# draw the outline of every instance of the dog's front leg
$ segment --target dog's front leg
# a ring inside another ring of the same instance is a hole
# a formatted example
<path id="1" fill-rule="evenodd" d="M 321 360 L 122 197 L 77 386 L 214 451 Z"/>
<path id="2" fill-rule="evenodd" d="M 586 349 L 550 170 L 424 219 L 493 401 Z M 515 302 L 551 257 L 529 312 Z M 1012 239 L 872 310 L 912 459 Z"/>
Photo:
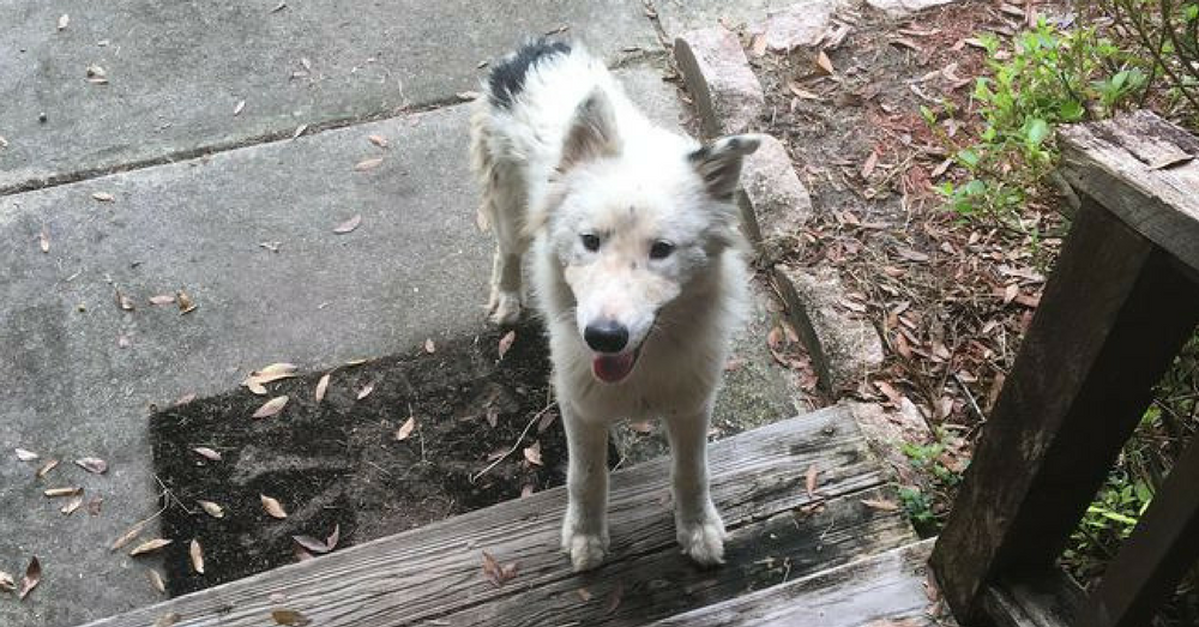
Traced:
<path id="1" fill-rule="evenodd" d="M 707 436 L 711 407 L 710 403 L 700 412 L 670 416 L 666 421 L 672 452 L 672 484 L 675 509 L 676 536 L 683 552 L 702 565 L 714 565 L 723 563 L 725 530 L 721 519 L 710 497 L 707 457 Z"/>
<path id="2" fill-rule="evenodd" d="M 608 431 L 606 423 L 582 418 L 571 408 L 561 406 L 568 444 L 568 471 L 567 475 L 568 505 L 562 531 L 562 549 L 569 554 L 575 571 L 589 570 L 601 564 L 609 545 L 609 537 L 606 514 L 608 493 L 607 443 Z"/>

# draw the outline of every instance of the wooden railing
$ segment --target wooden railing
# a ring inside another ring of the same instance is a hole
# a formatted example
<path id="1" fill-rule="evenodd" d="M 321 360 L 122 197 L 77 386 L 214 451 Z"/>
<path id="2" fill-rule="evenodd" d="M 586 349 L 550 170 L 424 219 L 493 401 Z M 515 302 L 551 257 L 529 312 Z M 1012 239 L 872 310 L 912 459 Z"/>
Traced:
<path id="1" fill-rule="evenodd" d="M 1151 400 L 1153 389 L 1199 321 L 1199 160 L 1199 140 L 1149 113 L 1141 112 L 1113 120 L 1071 127 L 1058 134 L 1063 154 L 1061 171 L 1083 201 L 1011 372 L 983 431 L 976 453 L 930 562 L 955 616 L 966 627 L 1145 627 L 1184 574 L 1199 558 L 1199 440 L 1183 454 L 1094 590 L 1087 595 L 1060 572 L 1055 563 Z"/>

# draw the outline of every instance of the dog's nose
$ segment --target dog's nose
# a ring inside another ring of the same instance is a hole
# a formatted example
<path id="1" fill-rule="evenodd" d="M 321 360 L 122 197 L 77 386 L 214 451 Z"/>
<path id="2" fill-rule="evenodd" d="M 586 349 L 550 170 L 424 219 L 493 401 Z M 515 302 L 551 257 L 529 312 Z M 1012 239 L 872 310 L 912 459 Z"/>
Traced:
<path id="1" fill-rule="evenodd" d="M 628 329 L 614 320 L 603 320 L 585 327 L 584 338 L 589 347 L 598 352 L 605 353 L 618 353 L 627 345 L 629 335 Z"/>

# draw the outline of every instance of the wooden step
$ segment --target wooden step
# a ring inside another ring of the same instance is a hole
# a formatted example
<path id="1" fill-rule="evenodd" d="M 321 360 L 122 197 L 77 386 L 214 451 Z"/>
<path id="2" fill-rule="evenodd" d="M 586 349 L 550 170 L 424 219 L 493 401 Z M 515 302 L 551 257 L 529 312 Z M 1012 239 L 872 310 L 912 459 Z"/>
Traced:
<path id="1" fill-rule="evenodd" d="M 726 566 L 707 570 L 696 567 L 678 552 L 669 500 L 667 459 L 660 459 L 614 473 L 611 483 L 610 521 L 613 554 L 601 569 L 576 576 L 559 550 L 559 527 L 566 494 L 561 487 L 448 519 L 427 526 L 92 623 L 94 627 L 145 627 L 168 615 L 180 626 L 258 627 L 276 624 L 271 612 L 289 609 L 320 627 L 427 625 L 638 625 L 726 600 L 915 541 L 912 531 L 898 512 L 867 506 L 862 501 L 889 497 L 884 477 L 848 409 L 833 407 L 749 431 L 711 445 L 712 495 L 730 530 Z M 516 564 L 516 576 L 498 586 L 487 579 L 482 569 L 484 550 L 502 564 Z M 813 466 L 817 474 L 815 494 L 807 494 L 806 477 Z"/>
<path id="2" fill-rule="evenodd" d="M 935 539 L 930 539 L 908 545 L 767 589 L 655 622 L 651 627 L 790 627 L 798 626 L 841 627 L 922 627 L 937 624 L 928 614 L 931 605 L 926 588 L 928 573 L 927 562 Z"/>

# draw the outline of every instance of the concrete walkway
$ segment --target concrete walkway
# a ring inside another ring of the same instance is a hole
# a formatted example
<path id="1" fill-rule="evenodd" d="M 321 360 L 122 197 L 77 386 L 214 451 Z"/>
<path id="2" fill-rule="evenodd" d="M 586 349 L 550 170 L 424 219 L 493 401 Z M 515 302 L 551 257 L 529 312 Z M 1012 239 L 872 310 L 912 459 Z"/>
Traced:
<path id="1" fill-rule="evenodd" d="M 0 570 L 20 575 L 30 554 L 39 555 L 44 582 L 23 602 L 0 592 L 0 625 L 66 626 L 157 601 L 145 573 L 147 564 L 106 548 L 133 523 L 154 513 L 157 493 L 146 438 L 147 408 L 192 393 L 205 395 L 235 387 L 247 370 L 279 360 L 314 369 L 351 359 L 413 350 L 427 337 L 458 337 L 481 328 L 491 242 L 473 226 L 476 192 L 466 164 L 466 109 L 457 94 L 474 88 L 483 71 L 476 66 L 525 36 L 566 28 L 620 66 L 631 93 L 663 124 L 676 124 L 685 114 L 671 84 L 660 81 L 666 66 L 655 28 L 641 0 L 461 3 L 398 2 L 345 7 L 338 3 L 258 1 L 242 6 L 143 3 L 123 0 L 81 7 L 19 0 L 0 8 L 7 31 L 0 49 L 0 242 L 0 444 Z M 750 364 L 733 374 L 724 408 L 786 413 L 787 393 L 762 346 L 769 316 L 762 310 L 738 351 Z M 62 515 L 42 489 L 75 484 L 104 499 L 102 513 Z M 716 1 L 658 6 L 663 23 L 682 24 L 715 11 Z M 65 461 L 43 480 L 33 478 L 38 462 L 18 462 L 16 446 Z M 151 306 L 148 297 L 185 289 L 198 307 L 184 316 L 171 306 Z M 111 467 L 104 476 L 88 475 L 68 461 L 85 456 L 104 457 Z M 362 224 L 349 234 L 333 234 L 334 227 L 357 214 Z M 109 83 L 88 83 L 89 65 L 102 66 Z M 122 311 L 113 298 L 117 289 L 134 301 L 134 311 Z M 362 171 L 355 165 L 378 157 L 379 165 Z M 384 149 L 367 140 L 372 134 L 388 139 Z M 61 14 L 70 14 L 66 29 L 55 29 Z"/>

